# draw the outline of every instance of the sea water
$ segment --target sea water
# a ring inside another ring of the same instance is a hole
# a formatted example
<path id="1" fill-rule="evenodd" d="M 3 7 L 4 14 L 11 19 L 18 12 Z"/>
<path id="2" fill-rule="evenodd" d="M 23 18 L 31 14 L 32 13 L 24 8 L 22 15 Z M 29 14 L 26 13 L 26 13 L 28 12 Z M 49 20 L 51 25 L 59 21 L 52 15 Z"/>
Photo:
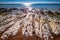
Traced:
<path id="1" fill-rule="evenodd" d="M 60 8 L 60 4 L 31 4 L 30 8 L 31 7 L 36 8 L 44 8 L 53 9 L 51 8 L 55 9 L 58 8 L 59 9 Z M 0 4 L 0 8 L 22 8 L 26 6 L 22 4 Z"/>

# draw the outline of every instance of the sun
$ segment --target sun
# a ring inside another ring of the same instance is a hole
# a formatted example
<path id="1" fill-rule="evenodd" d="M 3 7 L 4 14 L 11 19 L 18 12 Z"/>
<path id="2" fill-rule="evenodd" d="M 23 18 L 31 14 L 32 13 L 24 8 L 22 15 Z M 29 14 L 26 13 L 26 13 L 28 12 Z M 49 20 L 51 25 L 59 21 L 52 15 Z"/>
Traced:
<path id="1" fill-rule="evenodd" d="M 31 6 L 31 3 L 22 3 L 27 7 Z"/>
<path id="2" fill-rule="evenodd" d="M 24 6 L 30 10 L 28 11 L 32 10 L 32 6 L 31 8 L 32 3 L 23 3 Z"/>

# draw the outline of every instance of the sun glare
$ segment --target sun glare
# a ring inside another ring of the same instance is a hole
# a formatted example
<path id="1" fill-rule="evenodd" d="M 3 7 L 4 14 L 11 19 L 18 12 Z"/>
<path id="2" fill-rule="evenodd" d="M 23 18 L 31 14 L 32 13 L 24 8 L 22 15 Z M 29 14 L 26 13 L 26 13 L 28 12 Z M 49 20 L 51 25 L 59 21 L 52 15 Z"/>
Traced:
<path id="1" fill-rule="evenodd" d="M 31 3 L 22 3 L 27 7 L 31 6 Z"/>

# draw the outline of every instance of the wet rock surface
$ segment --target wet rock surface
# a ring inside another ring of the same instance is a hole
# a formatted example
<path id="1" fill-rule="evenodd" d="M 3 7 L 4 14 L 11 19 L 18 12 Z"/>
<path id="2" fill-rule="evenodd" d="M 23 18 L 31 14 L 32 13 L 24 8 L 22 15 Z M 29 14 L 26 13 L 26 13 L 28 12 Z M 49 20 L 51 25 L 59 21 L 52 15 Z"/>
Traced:
<path id="1" fill-rule="evenodd" d="M 26 9 L 25 10 L 23 9 L 11 9 L 12 11 L 7 12 L 9 11 L 1 12 L 0 13 L 0 40 L 60 40 L 60 15 L 59 17 L 60 13 L 56 11 L 54 12 L 49 10 L 35 9 L 30 10 Z M 1 10 L 2 10 L 2 9 L 1 8 Z M 18 10 L 20 11 L 17 11 Z M 21 11 L 22 10 L 24 11 Z"/>

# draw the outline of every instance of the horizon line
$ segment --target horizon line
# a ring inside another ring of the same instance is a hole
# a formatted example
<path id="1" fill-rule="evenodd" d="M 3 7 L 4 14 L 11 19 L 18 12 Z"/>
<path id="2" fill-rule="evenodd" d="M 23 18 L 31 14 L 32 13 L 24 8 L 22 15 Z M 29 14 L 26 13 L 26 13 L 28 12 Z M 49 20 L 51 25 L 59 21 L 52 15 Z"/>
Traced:
<path id="1" fill-rule="evenodd" d="M 0 2 L 0 4 L 22 4 L 26 3 L 33 4 L 60 4 L 60 2 Z"/>

